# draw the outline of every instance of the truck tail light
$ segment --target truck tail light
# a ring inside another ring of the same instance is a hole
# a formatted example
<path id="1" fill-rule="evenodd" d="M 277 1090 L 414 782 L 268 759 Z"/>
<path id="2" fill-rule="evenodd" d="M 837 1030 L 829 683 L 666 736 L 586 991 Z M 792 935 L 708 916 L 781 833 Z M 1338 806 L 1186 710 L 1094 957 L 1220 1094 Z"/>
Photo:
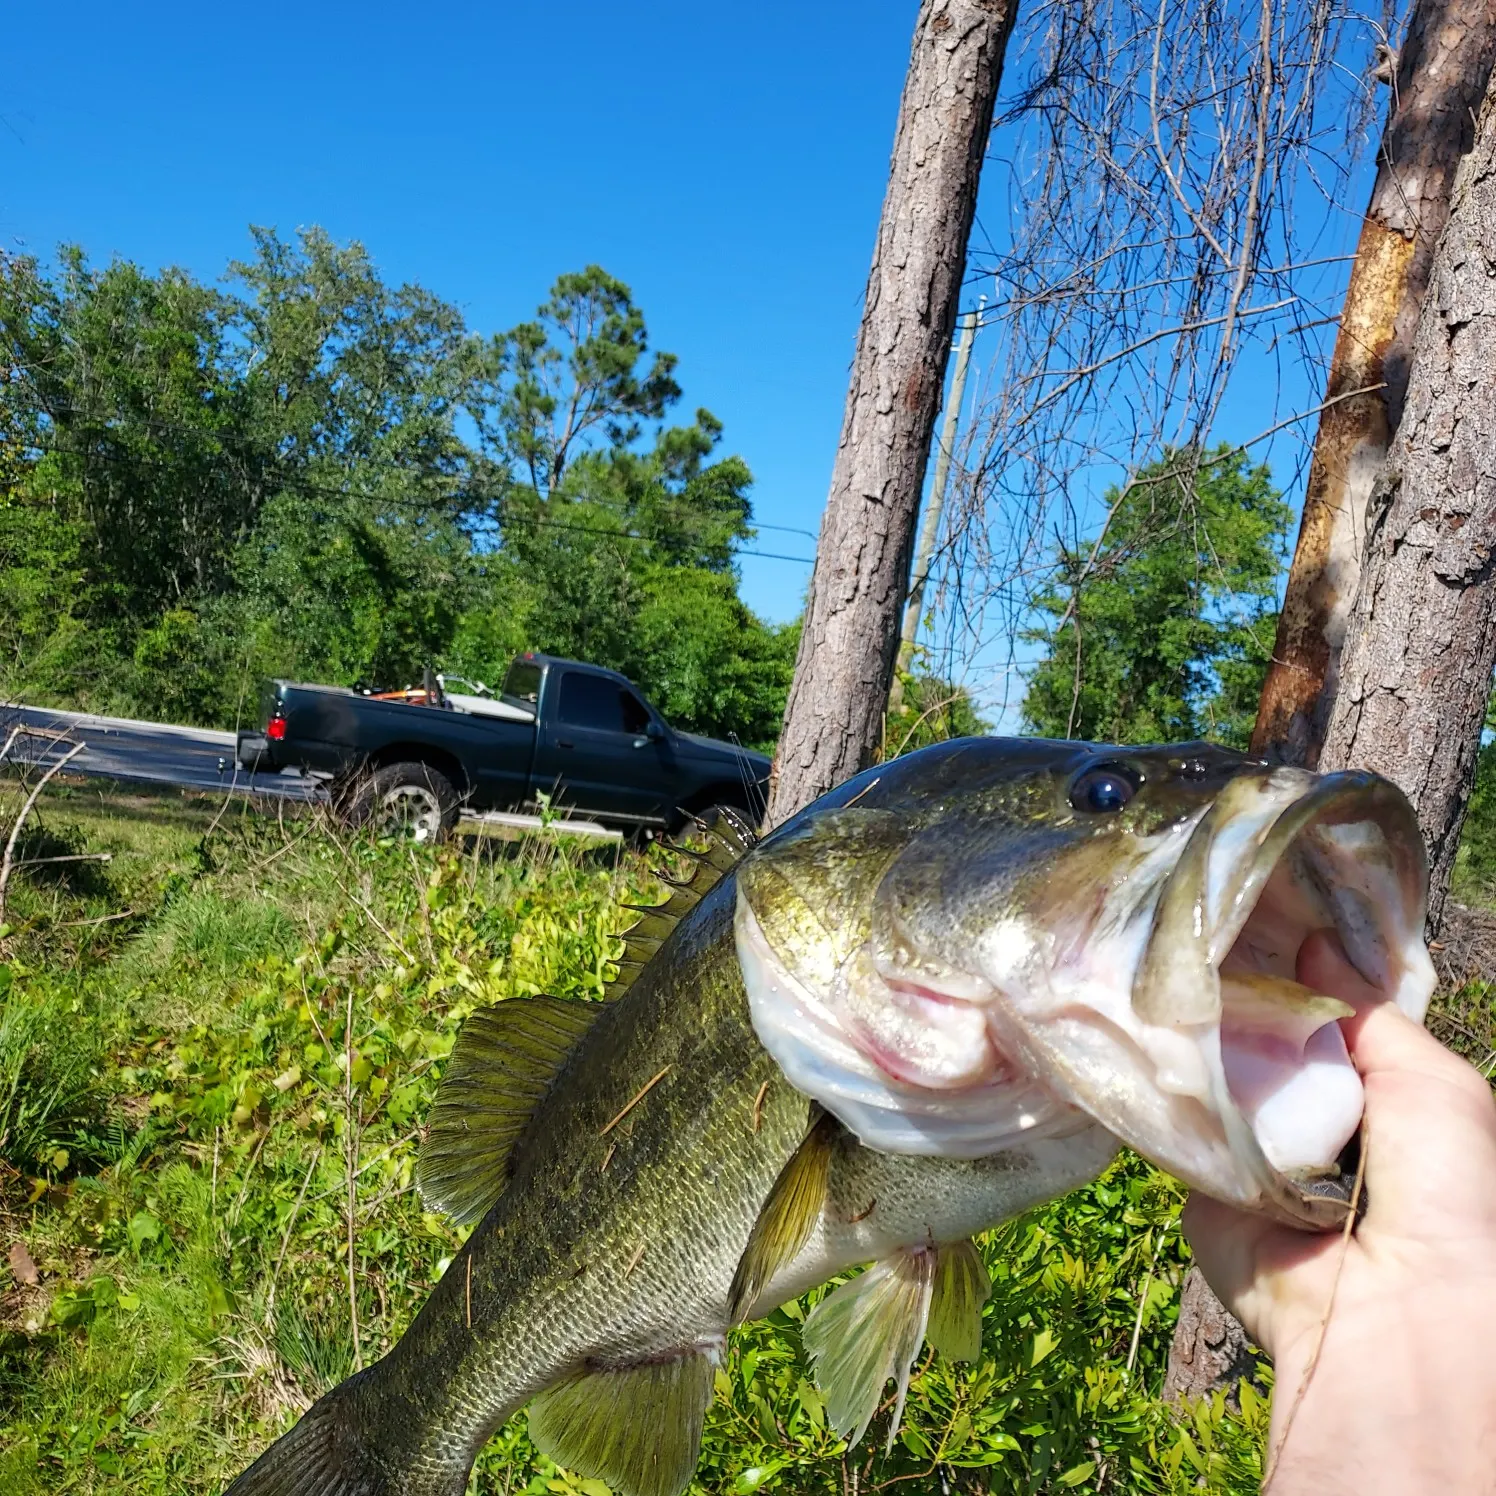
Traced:
<path id="1" fill-rule="evenodd" d="M 273 716 L 268 720 L 266 728 L 266 735 L 269 740 L 278 742 L 283 741 L 286 735 L 286 719 L 278 714 Z"/>

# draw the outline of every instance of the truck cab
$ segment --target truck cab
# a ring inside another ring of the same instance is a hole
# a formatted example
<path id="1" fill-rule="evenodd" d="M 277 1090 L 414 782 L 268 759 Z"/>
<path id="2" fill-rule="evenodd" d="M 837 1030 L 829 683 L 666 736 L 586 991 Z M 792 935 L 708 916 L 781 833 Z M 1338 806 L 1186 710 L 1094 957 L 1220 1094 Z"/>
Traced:
<path id="1" fill-rule="evenodd" d="M 429 675 L 424 687 L 379 694 L 277 681 L 268 688 L 262 728 L 239 736 L 239 762 L 260 770 L 292 767 L 327 779 L 354 819 L 419 807 L 427 835 L 451 828 L 460 812 L 516 811 L 546 798 L 553 807 L 635 833 L 674 829 L 688 815 L 725 803 L 754 819 L 761 813 L 770 760 L 738 745 L 689 734 L 673 727 L 627 678 L 604 667 L 531 652 L 514 659 L 500 689 L 447 690 L 443 678 Z"/>

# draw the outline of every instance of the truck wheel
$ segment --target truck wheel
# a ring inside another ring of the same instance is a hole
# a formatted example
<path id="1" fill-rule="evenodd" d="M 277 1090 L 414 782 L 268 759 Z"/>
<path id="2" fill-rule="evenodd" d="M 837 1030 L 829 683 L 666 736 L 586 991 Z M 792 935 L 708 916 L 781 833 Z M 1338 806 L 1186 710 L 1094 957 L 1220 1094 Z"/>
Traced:
<path id="1" fill-rule="evenodd" d="M 417 842 L 433 842 L 444 838 L 456 824 L 461 803 L 456 789 L 444 774 L 421 762 L 401 762 L 382 767 L 357 785 L 348 802 L 346 816 L 351 825 L 371 827 L 379 836 L 406 836 Z"/>

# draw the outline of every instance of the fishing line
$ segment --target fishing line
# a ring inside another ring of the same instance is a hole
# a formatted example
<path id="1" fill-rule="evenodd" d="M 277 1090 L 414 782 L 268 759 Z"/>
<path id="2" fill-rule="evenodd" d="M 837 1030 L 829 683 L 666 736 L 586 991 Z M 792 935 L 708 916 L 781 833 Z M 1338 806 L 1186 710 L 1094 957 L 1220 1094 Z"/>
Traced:
<path id="1" fill-rule="evenodd" d="M 1356 1174 L 1325 1308 L 1319 1323 L 1313 1350 L 1285 1419 L 1282 1436 L 1271 1451 L 1260 1490 L 1265 1496 L 1278 1469 L 1281 1453 L 1288 1441 L 1295 1418 L 1318 1365 L 1355 1224 L 1365 1172 L 1370 1130 L 1363 1126 Z"/>

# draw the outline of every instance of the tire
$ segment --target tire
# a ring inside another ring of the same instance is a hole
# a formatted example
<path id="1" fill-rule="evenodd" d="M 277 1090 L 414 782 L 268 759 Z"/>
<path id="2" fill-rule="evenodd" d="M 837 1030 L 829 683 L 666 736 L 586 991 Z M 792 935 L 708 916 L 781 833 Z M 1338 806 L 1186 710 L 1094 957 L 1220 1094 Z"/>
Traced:
<path id="1" fill-rule="evenodd" d="M 439 771 L 421 762 L 400 762 L 385 766 L 359 781 L 348 800 L 345 815 L 350 825 L 373 829 L 380 836 L 406 836 L 420 844 L 445 840 L 457 823 L 461 800 L 451 781 Z"/>

